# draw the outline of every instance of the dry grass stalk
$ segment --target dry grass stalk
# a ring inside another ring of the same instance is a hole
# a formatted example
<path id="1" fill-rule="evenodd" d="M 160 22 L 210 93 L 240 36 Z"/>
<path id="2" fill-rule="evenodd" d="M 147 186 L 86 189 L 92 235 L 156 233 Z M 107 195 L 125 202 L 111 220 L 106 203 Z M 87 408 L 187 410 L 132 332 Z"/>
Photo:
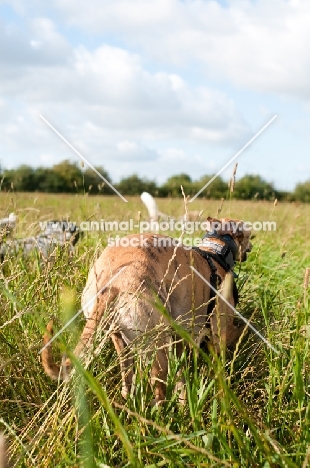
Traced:
<path id="1" fill-rule="evenodd" d="M 188 197 L 186 197 L 184 190 L 182 185 L 181 184 L 181 189 L 183 197 L 184 203 L 185 214 L 185 218 L 187 221 L 187 216 L 188 210 L 187 205 L 188 201 Z"/>
<path id="2" fill-rule="evenodd" d="M 238 165 L 238 163 L 237 163 L 234 165 L 232 177 L 230 180 L 230 193 L 233 193 L 234 192 L 235 182 L 235 178 Z"/>
<path id="3" fill-rule="evenodd" d="M 0 468 L 9 468 L 7 456 L 6 443 L 4 435 L 1 432 L 0 437 Z"/>
<path id="4" fill-rule="evenodd" d="M 238 163 L 236 163 L 233 170 L 233 175 L 231 176 L 235 177 L 237 171 Z"/>
<path id="5" fill-rule="evenodd" d="M 217 209 L 217 215 L 219 215 L 222 210 L 224 201 L 226 199 L 222 198 L 221 197 L 221 202 L 219 207 Z"/>
<path id="6" fill-rule="evenodd" d="M 307 290 L 309 286 L 310 272 L 310 267 L 308 267 L 307 269 L 306 267 L 304 278 L 304 282 L 303 284 L 304 290 Z"/>

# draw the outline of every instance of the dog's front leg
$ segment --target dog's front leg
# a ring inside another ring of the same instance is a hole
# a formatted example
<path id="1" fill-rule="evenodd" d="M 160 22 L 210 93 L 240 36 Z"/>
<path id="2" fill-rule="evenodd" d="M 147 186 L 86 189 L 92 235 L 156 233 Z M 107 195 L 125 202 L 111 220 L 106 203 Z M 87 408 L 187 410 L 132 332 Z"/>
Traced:
<path id="1" fill-rule="evenodd" d="M 229 317 L 231 310 L 229 313 L 229 306 L 223 303 L 223 301 L 219 300 L 210 318 L 211 332 L 211 338 L 212 344 L 216 353 L 220 355 L 221 349 L 225 349 L 227 345 L 228 327 L 232 325 L 233 319 L 232 317 Z"/>
<path id="2" fill-rule="evenodd" d="M 219 354 L 221 350 L 229 345 L 229 337 L 234 328 L 233 320 L 234 316 L 233 308 L 230 305 L 234 306 L 233 291 L 233 273 L 227 273 L 221 287 L 219 294 L 216 298 L 216 305 L 210 318 L 211 332 L 211 339 L 216 352 Z"/>

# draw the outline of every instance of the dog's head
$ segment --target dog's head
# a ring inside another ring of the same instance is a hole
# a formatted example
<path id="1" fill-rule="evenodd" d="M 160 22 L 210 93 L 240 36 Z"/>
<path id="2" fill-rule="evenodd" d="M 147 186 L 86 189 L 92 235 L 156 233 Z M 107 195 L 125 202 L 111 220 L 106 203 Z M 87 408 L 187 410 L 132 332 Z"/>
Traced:
<path id="1" fill-rule="evenodd" d="M 235 260 L 243 262 L 247 259 L 247 253 L 252 250 L 252 245 L 250 241 L 251 234 L 251 230 L 247 228 L 246 224 L 242 220 L 227 218 L 218 219 L 209 217 L 207 219 L 208 232 L 214 232 L 220 235 L 230 235 L 235 242 L 238 248 L 238 253 Z"/>

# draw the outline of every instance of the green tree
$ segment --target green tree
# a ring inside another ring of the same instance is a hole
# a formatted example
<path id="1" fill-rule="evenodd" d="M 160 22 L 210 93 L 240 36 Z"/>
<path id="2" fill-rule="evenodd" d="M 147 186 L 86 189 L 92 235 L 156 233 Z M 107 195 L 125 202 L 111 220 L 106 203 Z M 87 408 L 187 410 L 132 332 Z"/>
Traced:
<path id="1" fill-rule="evenodd" d="M 205 197 L 211 199 L 218 199 L 225 198 L 228 189 L 227 184 L 219 175 L 199 194 L 199 197 Z M 205 175 L 198 180 L 194 183 L 195 189 L 195 193 L 199 192 L 215 175 Z"/>
<path id="2" fill-rule="evenodd" d="M 14 171 L 12 170 L 4 170 L 2 177 L 3 180 L 2 184 L 2 188 L 7 191 L 8 190 L 10 190 L 12 182 L 13 182 L 14 175 Z"/>
<path id="3" fill-rule="evenodd" d="M 186 195 L 191 195 L 193 191 L 192 181 L 191 177 L 184 173 L 176 175 L 169 178 L 167 180 L 159 189 L 159 196 L 167 196 L 178 197 L 182 196 L 181 184 L 183 188 Z"/>
<path id="4" fill-rule="evenodd" d="M 40 167 L 35 170 L 35 191 L 42 192 L 55 193 L 62 192 L 66 192 L 65 181 L 52 168 L 48 168 Z"/>
<path id="5" fill-rule="evenodd" d="M 9 188 L 11 187 L 11 183 L 15 187 L 13 188 L 19 191 L 33 191 L 35 186 L 35 170 L 31 167 L 27 165 L 20 165 L 17 169 L 5 171 L 4 176 L 5 178 L 4 183 L 4 187 Z"/>
<path id="6" fill-rule="evenodd" d="M 51 168 L 39 167 L 35 169 L 29 166 L 25 165 L 20 166 L 15 169 L 4 171 L 4 180 L 2 186 L 3 190 L 10 190 L 13 183 L 14 189 L 20 191 L 35 191 L 55 193 L 70 193 L 80 191 L 84 188 L 91 193 L 97 193 L 110 194 L 115 192 L 89 167 L 83 172 L 82 168 L 76 163 L 72 163 L 68 160 L 64 160 Z M 101 167 L 96 167 L 97 171 L 103 175 L 110 182 L 109 174 Z"/>
<path id="7" fill-rule="evenodd" d="M 307 182 L 297 184 L 297 185 L 293 194 L 295 200 L 303 202 L 310 202 L 310 180 L 306 181 Z"/>
<path id="8" fill-rule="evenodd" d="M 78 167 L 77 163 L 72 163 L 67 160 L 65 160 L 57 164 L 52 167 L 54 174 L 55 174 L 59 192 L 76 192 L 78 188 L 81 188 L 82 184 L 82 174 L 81 167 Z"/>
<path id="9" fill-rule="evenodd" d="M 138 177 L 136 174 L 134 174 L 121 180 L 116 186 L 120 193 L 127 195 L 139 195 L 143 192 L 146 191 L 153 195 L 157 195 L 157 188 L 155 182 L 151 181 L 147 179 Z"/>
<path id="10" fill-rule="evenodd" d="M 252 198 L 268 200 L 274 199 L 278 195 L 274 188 L 273 184 L 266 181 L 259 175 L 246 175 L 236 182 L 234 190 L 234 197 L 238 199 L 252 199 Z"/>
<path id="11" fill-rule="evenodd" d="M 113 194 L 115 193 L 107 183 L 91 168 L 87 168 L 84 172 L 84 183 L 85 191 L 91 194 L 96 194 L 100 193 L 105 194 Z M 94 167 L 105 179 L 111 183 L 111 180 L 107 172 L 101 167 Z"/>

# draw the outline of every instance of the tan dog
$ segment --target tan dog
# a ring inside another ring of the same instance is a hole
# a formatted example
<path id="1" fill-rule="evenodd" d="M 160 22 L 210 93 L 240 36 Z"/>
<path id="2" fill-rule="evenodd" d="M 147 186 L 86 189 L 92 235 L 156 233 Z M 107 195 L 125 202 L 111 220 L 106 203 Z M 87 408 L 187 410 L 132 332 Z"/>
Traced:
<path id="1" fill-rule="evenodd" d="M 168 347 L 178 338 L 166 317 L 154 306 L 155 293 L 172 318 L 184 327 L 198 343 L 208 321 L 210 325 L 213 345 L 218 352 L 221 342 L 226 346 L 233 345 L 240 336 L 240 329 L 234 326 L 232 309 L 220 298 L 216 310 L 209 318 L 208 302 L 210 298 L 210 286 L 191 269 L 191 265 L 210 283 L 212 270 L 209 262 L 202 255 L 201 251 L 214 253 L 226 248 L 227 239 L 231 248 L 236 247 L 235 254 L 236 259 L 242 261 L 246 260 L 246 252 L 251 251 L 250 232 L 243 230 L 243 222 L 238 220 L 216 220 L 208 218 L 211 222 L 218 222 L 217 233 L 210 234 L 200 251 L 190 249 L 182 245 L 176 246 L 171 245 L 172 238 L 155 234 L 131 235 L 123 239 L 123 246 L 111 246 L 106 248 L 90 270 L 88 278 L 82 297 L 82 305 L 87 321 L 74 354 L 78 356 L 87 344 L 91 342 L 100 323 L 104 330 L 110 334 L 120 360 L 122 379 L 122 394 L 125 398 L 131 390 L 133 375 L 133 348 L 145 364 L 152 359 L 151 374 L 151 382 L 155 395 L 155 401 L 159 402 L 165 399 L 165 390 L 168 367 Z M 71 370 L 71 363 L 68 358 L 61 367 L 55 364 L 49 342 L 53 329 L 51 321 L 44 337 L 45 348 L 42 352 L 42 362 L 46 373 L 53 379 L 64 378 Z M 225 288 L 225 278 L 231 278 L 232 274 L 227 272 L 222 263 L 213 257 L 211 263 Z M 183 348 L 182 340 L 178 339 L 175 352 L 180 356 Z M 235 305 L 231 287 L 227 298 L 232 305 Z M 120 274 L 111 281 L 118 272 Z M 183 384 L 181 379 L 178 387 Z"/>

